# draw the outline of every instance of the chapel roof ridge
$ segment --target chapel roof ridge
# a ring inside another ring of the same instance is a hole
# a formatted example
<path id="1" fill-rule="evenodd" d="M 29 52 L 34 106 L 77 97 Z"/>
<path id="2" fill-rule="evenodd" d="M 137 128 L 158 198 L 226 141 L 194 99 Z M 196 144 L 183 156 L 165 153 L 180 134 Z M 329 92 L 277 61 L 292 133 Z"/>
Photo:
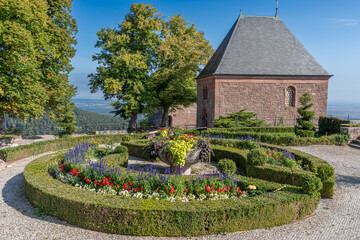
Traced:
<path id="1" fill-rule="evenodd" d="M 240 10 L 240 14 L 227 34 L 207 64 L 197 77 L 200 78 L 211 75 L 265 75 L 274 76 L 278 75 L 297 76 L 331 76 L 316 60 L 292 33 L 281 20 L 278 16 L 244 15 Z"/>

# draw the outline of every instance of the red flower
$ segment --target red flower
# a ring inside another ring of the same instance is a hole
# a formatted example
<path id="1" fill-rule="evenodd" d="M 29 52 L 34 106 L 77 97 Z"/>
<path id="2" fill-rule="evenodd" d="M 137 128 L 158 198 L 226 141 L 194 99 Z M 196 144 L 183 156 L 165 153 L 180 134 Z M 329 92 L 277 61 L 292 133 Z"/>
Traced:
<path id="1" fill-rule="evenodd" d="M 132 188 L 128 188 L 127 191 L 129 192 L 131 189 Z"/>
<path id="2" fill-rule="evenodd" d="M 230 191 L 230 187 L 228 185 L 227 190 L 228 191 Z"/>
<path id="3" fill-rule="evenodd" d="M 162 146 L 164 143 L 165 142 L 161 142 Z"/>
<path id="4" fill-rule="evenodd" d="M 63 171 L 62 167 L 60 170 L 61 171 Z"/>
<path id="5" fill-rule="evenodd" d="M 127 185 L 125 182 L 122 187 L 124 189 L 126 189 Z"/>
<path id="6" fill-rule="evenodd" d="M 174 189 L 170 189 L 169 192 L 171 194 L 173 194 L 175 192 Z"/>
<path id="7" fill-rule="evenodd" d="M 63 164 L 59 167 L 64 168 L 64 164 Z"/>
<path id="8" fill-rule="evenodd" d="M 187 191 L 189 190 L 185 189 L 185 193 L 189 192 Z"/>
<path id="9" fill-rule="evenodd" d="M 143 188 L 141 186 L 140 190 L 143 191 Z"/>
<path id="10" fill-rule="evenodd" d="M 217 189 L 218 192 L 222 191 L 220 190 L 222 189 Z"/>
<path id="11" fill-rule="evenodd" d="M 131 182 L 130 181 L 129 186 L 133 186 L 133 183 Z"/>
<path id="12" fill-rule="evenodd" d="M 95 184 L 99 183 L 95 180 L 94 183 Z"/>

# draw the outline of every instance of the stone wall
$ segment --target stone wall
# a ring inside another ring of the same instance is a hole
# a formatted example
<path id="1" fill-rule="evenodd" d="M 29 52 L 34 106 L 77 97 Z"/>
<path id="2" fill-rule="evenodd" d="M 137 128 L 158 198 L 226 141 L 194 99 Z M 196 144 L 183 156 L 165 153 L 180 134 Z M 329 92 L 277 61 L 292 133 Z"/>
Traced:
<path id="1" fill-rule="evenodd" d="M 179 128 L 188 129 L 195 128 L 196 126 L 196 118 L 197 104 L 195 103 L 189 107 L 187 108 L 181 107 L 174 112 L 173 112 L 169 114 L 170 120 L 170 126 L 181 127 Z"/>
<path id="2" fill-rule="evenodd" d="M 355 140 L 359 137 L 360 137 L 360 127 L 341 127 L 340 130 L 341 134 L 349 134 L 350 136 L 350 141 Z"/>
<path id="3" fill-rule="evenodd" d="M 272 122 L 274 118 L 288 119 L 292 125 L 297 115 L 297 108 L 300 107 L 299 99 L 306 90 L 310 92 L 314 105 L 311 110 L 315 111 L 315 119 L 322 115 L 326 116 L 327 107 L 328 81 L 329 77 L 311 77 L 279 76 L 275 77 L 269 76 L 210 76 L 198 80 L 198 114 L 197 126 L 202 126 L 200 117 L 201 113 L 199 111 L 205 107 L 208 108 L 208 116 L 209 127 L 213 127 L 213 121 L 221 116 L 225 116 L 228 113 L 233 113 L 245 108 L 249 111 L 257 113 L 259 119 L 267 119 Z M 285 105 L 285 90 L 290 86 L 295 87 L 295 107 L 289 107 Z M 200 98 L 202 87 L 207 84 L 209 90 L 212 89 L 209 93 L 207 101 Z"/>

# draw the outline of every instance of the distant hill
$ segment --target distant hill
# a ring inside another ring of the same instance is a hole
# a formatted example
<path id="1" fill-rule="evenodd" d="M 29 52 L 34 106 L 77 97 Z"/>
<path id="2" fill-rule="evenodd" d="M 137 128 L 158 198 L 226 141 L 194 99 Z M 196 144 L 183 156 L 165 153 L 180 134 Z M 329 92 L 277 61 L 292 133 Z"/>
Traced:
<path id="1" fill-rule="evenodd" d="M 77 132 L 81 133 L 98 130 L 116 130 L 125 129 L 127 122 L 123 119 L 116 117 L 95 113 L 75 108 Z M 35 135 L 53 134 L 57 134 L 59 130 L 57 124 L 51 119 L 46 115 L 38 120 L 30 119 L 25 123 L 14 118 L 5 117 L 5 130 L 14 129 L 22 132 L 24 136 Z"/>

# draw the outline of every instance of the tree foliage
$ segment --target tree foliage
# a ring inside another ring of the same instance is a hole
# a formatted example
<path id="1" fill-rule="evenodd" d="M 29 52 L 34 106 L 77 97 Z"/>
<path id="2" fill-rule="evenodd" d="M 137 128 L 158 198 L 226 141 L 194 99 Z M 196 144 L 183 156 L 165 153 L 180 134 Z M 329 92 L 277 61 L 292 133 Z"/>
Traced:
<path id="1" fill-rule="evenodd" d="M 314 123 L 311 122 L 315 115 L 315 113 L 316 112 L 308 110 L 313 106 L 313 103 L 311 103 L 311 97 L 308 91 L 307 91 L 300 97 L 299 101 L 303 107 L 299 107 L 297 110 L 300 116 L 297 120 L 297 126 L 295 126 L 295 131 L 296 135 L 303 137 L 313 137 L 315 133 L 316 129 L 315 128 Z"/>
<path id="2" fill-rule="evenodd" d="M 189 25 L 181 15 L 174 16 L 167 21 L 151 5 L 139 4 L 134 3 L 130 9 L 130 13 L 126 15 L 125 20 L 116 28 L 103 29 L 97 34 L 99 38 L 95 46 L 102 50 L 92 58 L 99 63 L 96 74 L 89 75 L 92 92 L 102 91 L 106 99 L 116 98 L 114 105 L 116 115 L 130 119 L 129 130 L 133 129 L 138 114 L 149 113 L 161 106 L 166 114 L 180 105 L 188 106 L 196 100 L 196 85 L 195 78 L 200 69 L 199 65 L 205 64 L 212 52 L 209 42 L 205 40 L 203 33 L 197 31 L 193 24 Z"/>
<path id="3" fill-rule="evenodd" d="M 5 126 L 7 134 L 11 134 L 27 136 L 34 135 L 55 134 L 59 134 L 62 129 L 57 126 L 62 124 L 60 124 L 49 117 L 47 113 L 43 117 L 36 119 L 27 119 L 26 123 L 22 122 L 17 118 L 11 118 L 5 115 Z M 76 119 L 76 133 L 80 133 L 93 132 L 97 130 L 116 130 L 125 129 L 125 123 L 124 119 L 106 115 L 91 112 L 75 108 L 74 112 Z M 65 116 L 63 120 L 66 124 L 67 119 Z M 71 125 L 67 125 L 72 129 Z M 71 114 L 70 110 L 68 113 Z"/>
<path id="4" fill-rule="evenodd" d="M 179 14 L 163 22 L 161 34 L 161 40 L 156 52 L 158 60 L 158 68 L 154 74 L 154 77 L 150 79 L 152 98 L 152 105 L 163 108 L 162 126 L 168 126 L 168 112 L 174 110 L 180 106 L 188 107 L 196 101 L 197 92 L 195 79 L 201 69 L 201 65 L 205 65 L 214 51 L 202 32 L 196 30 L 195 24 L 190 24 Z"/>
<path id="5" fill-rule="evenodd" d="M 45 111 L 51 111 L 52 117 L 62 115 L 60 106 L 68 104 L 76 89 L 68 81 L 68 74 L 72 69 L 70 62 L 75 53 L 74 45 L 76 41 L 74 35 L 77 31 L 76 23 L 70 14 L 72 0 L 39 0 L 35 1 L 27 0 L 0 0 L 0 116 L 6 114 L 24 120 L 30 116 L 36 118 L 44 115 Z M 3 123 L 0 123 L 0 133 L 4 130 Z"/>
<path id="6" fill-rule="evenodd" d="M 101 52 L 93 56 L 93 60 L 98 62 L 97 73 L 89 75 L 90 79 L 91 92 L 102 91 L 105 99 L 117 98 L 113 105 L 115 109 L 115 114 L 127 119 L 130 117 L 129 130 L 133 130 L 137 118 L 137 114 L 143 113 L 146 101 L 146 84 L 156 64 L 154 53 L 159 41 L 159 37 L 157 33 L 160 29 L 161 25 L 161 19 L 155 8 L 150 5 L 138 4 L 133 4 L 130 9 L 130 13 L 126 15 L 125 19 L 117 28 L 111 29 L 112 28 L 103 29 L 97 33 L 99 39 L 94 47 L 101 48 Z"/>
<path id="7" fill-rule="evenodd" d="M 266 124 L 263 120 L 251 119 L 256 116 L 256 113 L 252 112 L 244 112 L 248 109 L 243 109 L 238 112 L 234 113 L 227 113 L 227 116 L 221 116 L 217 119 L 214 122 L 214 126 L 218 128 L 228 128 L 240 126 L 251 126 L 266 125 Z"/>

